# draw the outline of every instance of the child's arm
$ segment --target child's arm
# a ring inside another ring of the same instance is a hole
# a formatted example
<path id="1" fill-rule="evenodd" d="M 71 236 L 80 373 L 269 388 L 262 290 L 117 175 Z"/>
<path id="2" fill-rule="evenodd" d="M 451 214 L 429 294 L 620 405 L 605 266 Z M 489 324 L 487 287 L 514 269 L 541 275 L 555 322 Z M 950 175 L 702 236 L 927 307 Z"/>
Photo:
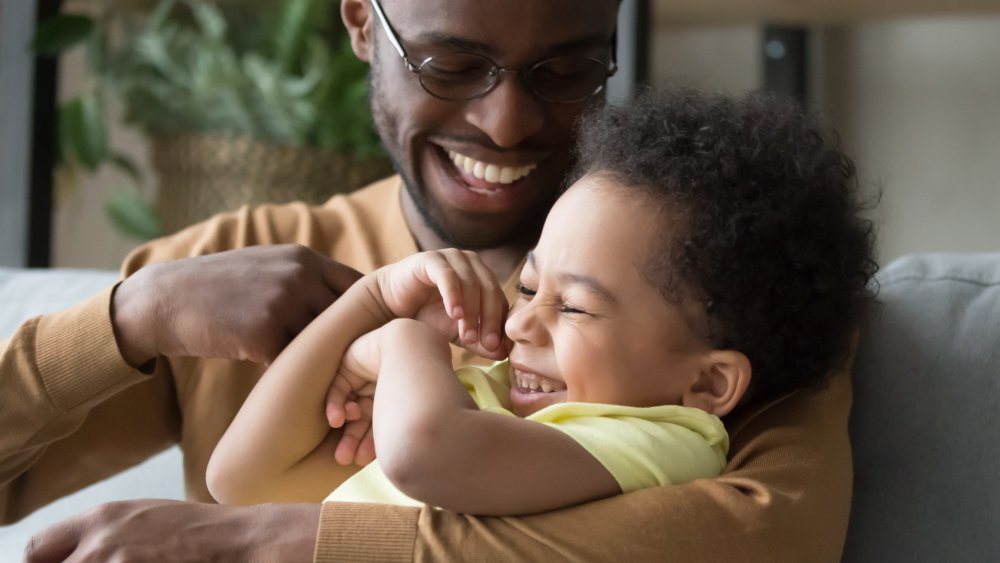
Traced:
<path id="1" fill-rule="evenodd" d="M 350 473 L 335 462 L 333 453 L 342 431 L 329 427 L 323 414 L 326 393 L 348 347 L 356 338 L 392 319 L 391 314 L 374 303 L 369 292 L 363 289 L 371 281 L 366 277 L 355 284 L 299 334 L 278 357 L 254 388 L 214 451 L 207 470 L 208 487 L 217 501 L 230 504 L 255 504 L 263 502 L 319 501 Z"/>
<path id="2" fill-rule="evenodd" d="M 352 342 L 400 314 L 424 319 L 451 337 L 460 329 L 471 328 L 479 341 L 488 340 L 486 334 L 500 335 L 506 302 L 496 286 L 482 281 L 484 268 L 477 258 L 457 250 L 416 256 L 380 270 L 360 280 L 307 327 L 284 350 L 255 387 L 214 452 L 208 468 L 208 484 L 213 495 L 221 502 L 243 504 L 277 501 L 319 501 L 355 470 L 344 468 L 335 461 L 334 452 L 341 435 L 340 429 L 330 431 L 325 414 L 325 400 L 346 350 Z M 502 355 L 499 344 L 491 351 L 474 343 L 481 354 Z M 364 338 L 356 347 L 364 358 Z M 371 393 L 370 389 L 359 389 L 360 394 Z"/>
<path id="3" fill-rule="evenodd" d="M 417 321 L 398 319 L 379 330 L 380 371 L 378 392 L 375 396 L 374 427 L 375 445 L 380 465 L 391 481 L 404 493 L 423 502 L 450 510 L 481 515 L 512 515 L 546 511 L 620 493 L 619 485 L 607 470 L 579 444 L 564 433 L 537 422 L 479 410 L 452 370 L 448 345 L 440 335 Z"/>

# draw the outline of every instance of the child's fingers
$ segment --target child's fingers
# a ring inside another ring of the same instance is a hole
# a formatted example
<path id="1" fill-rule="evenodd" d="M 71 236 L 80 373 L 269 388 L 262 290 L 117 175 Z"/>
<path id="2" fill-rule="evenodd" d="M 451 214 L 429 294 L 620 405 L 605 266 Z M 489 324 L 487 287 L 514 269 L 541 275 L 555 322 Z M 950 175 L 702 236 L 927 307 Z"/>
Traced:
<path id="1" fill-rule="evenodd" d="M 482 289 L 480 280 L 473 265 L 473 261 L 479 261 L 478 257 L 474 252 L 451 249 L 443 252 L 451 267 L 457 275 L 461 283 L 463 315 L 458 324 L 458 337 L 465 344 L 469 344 L 479 341 L 479 320 L 481 312 L 481 297 Z"/>
<path id="2" fill-rule="evenodd" d="M 425 254 L 424 270 L 429 282 L 436 287 L 441 297 L 448 316 L 456 320 L 463 318 L 466 313 L 462 306 L 463 295 L 462 290 L 462 283 L 457 272 L 453 268 L 443 252 L 434 252 Z"/>
<path id="3" fill-rule="evenodd" d="M 368 430 L 365 434 L 358 446 L 355 452 L 354 461 L 356 464 L 361 466 L 366 465 L 375 459 L 376 455 L 375 450 L 373 432 L 370 426 Z"/>
<path id="4" fill-rule="evenodd" d="M 353 390 L 348 378 L 339 373 L 334 379 L 328 391 L 326 399 L 326 417 L 331 428 L 338 428 L 342 426 L 348 418 L 348 414 L 345 410 L 345 406 L 349 401 L 353 394 Z"/>
<path id="5" fill-rule="evenodd" d="M 480 290 L 480 310 L 479 323 L 480 341 L 487 350 L 494 351 L 499 350 L 503 335 L 503 328 L 508 308 L 507 299 L 494 273 L 482 261 L 474 252 L 470 257 L 470 265 L 477 279 Z"/>
<path id="6" fill-rule="evenodd" d="M 335 459 L 338 464 L 345 465 L 353 463 L 357 463 L 357 456 L 358 448 L 364 438 L 371 428 L 371 421 L 370 417 L 362 417 L 361 419 L 349 422 L 345 425 L 344 430 L 335 452 Z"/>
<path id="7" fill-rule="evenodd" d="M 345 430 L 338 443 L 335 449 L 334 456 L 335 461 L 340 465 L 351 465 L 355 461 L 358 444 L 357 439 L 347 434 Z"/>
<path id="8" fill-rule="evenodd" d="M 344 403 L 344 412 L 346 421 L 352 421 L 359 420 L 363 415 L 360 407 L 357 401 L 351 400 Z"/>

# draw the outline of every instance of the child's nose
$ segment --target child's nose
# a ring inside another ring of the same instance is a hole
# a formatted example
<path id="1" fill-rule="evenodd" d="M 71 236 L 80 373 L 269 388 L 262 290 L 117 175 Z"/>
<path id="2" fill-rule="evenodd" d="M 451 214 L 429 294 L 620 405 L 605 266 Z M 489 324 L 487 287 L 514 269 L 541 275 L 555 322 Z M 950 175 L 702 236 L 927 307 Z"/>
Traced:
<path id="1" fill-rule="evenodd" d="M 527 343 L 535 339 L 534 334 L 537 330 L 532 303 L 525 303 L 521 302 L 514 305 L 508 316 L 505 325 L 505 330 L 509 338 L 514 342 Z"/>

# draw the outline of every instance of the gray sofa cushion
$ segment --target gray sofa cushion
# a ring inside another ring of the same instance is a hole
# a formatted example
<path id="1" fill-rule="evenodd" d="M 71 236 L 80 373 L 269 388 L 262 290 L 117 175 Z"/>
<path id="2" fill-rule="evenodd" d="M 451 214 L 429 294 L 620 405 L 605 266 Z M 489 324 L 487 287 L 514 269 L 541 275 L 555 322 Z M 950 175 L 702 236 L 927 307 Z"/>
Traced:
<path id="1" fill-rule="evenodd" d="M 56 522 L 106 501 L 151 497 L 183 499 L 182 460 L 179 448 L 173 447 L 139 465 L 111 478 L 84 489 L 44 507 L 20 522 L 10 526 L 0 526 L 0 562 L 20 561 L 24 547 L 31 536 Z M 31 270 L 8 268 L 0 268 L 0 338 L 9 337 L 24 320 L 37 315 L 67 308 L 115 283 L 118 277 L 117 272 L 96 270 L 46 269 Z"/>
<path id="2" fill-rule="evenodd" d="M 1000 561 L 1000 417 L 1000 254 L 959 255 L 958 254 L 909 256 L 893 262 L 879 274 L 881 315 L 864 333 L 855 365 L 854 402 L 850 423 L 855 465 L 854 498 L 844 561 L 856 562 L 929 561 Z"/>
<path id="3" fill-rule="evenodd" d="M 118 275 L 115 271 L 97 270 L 55 269 L 32 269 L 0 268 L 0 338 L 8 338 L 22 322 L 31 317 L 68 308 L 116 282 Z"/>

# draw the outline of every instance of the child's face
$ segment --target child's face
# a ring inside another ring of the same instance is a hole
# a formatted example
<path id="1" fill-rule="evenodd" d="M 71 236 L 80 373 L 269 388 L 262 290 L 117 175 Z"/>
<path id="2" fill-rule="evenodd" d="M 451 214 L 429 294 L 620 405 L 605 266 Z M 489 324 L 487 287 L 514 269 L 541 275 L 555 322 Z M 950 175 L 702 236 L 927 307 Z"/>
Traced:
<path id="1" fill-rule="evenodd" d="M 537 247 L 530 254 L 520 279 L 522 287 L 506 323 L 506 331 L 514 344 L 511 354 L 511 397 L 515 413 L 523 417 L 553 403 L 573 401 L 642 406 L 681 403 L 682 396 L 704 365 L 710 348 L 688 324 L 697 310 L 691 303 L 670 303 L 642 274 L 650 253 L 657 249 L 653 237 L 662 232 L 660 211 L 645 194 L 628 193 L 605 177 L 589 175 L 577 182 L 559 199 L 548 216 Z"/>

